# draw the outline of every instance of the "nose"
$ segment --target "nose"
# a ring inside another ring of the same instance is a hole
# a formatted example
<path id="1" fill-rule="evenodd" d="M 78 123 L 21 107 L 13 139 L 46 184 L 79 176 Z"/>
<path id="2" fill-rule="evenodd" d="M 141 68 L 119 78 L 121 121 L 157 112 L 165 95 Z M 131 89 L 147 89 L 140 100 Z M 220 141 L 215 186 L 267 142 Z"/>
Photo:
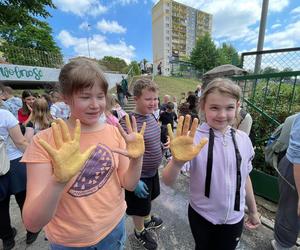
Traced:
<path id="1" fill-rule="evenodd" d="M 97 108 L 98 107 L 98 103 L 97 98 L 91 98 L 90 105 L 88 105 L 92 108 Z"/>

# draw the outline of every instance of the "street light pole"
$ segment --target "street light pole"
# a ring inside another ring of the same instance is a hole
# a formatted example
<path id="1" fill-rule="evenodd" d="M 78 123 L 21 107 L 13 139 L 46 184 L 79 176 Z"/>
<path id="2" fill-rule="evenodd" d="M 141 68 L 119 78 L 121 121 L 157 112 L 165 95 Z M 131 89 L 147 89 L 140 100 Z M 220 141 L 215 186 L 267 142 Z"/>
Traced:
<path id="1" fill-rule="evenodd" d="M 88 31 L 87 40 L 88 53 L 89 59 L 90 57 L 90 51 L 89 38 L 89 31 L 91 26 L 89 23 L 87 26 L 87 33 Z"/>

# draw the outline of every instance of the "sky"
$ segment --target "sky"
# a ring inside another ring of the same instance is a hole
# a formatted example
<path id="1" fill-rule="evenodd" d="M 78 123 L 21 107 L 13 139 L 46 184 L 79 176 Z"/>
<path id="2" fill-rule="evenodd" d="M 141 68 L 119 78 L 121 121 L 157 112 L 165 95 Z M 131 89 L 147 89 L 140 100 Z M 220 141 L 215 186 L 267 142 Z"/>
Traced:
<path id="1" fill-rule="evenodd" d="M 152 8 L 158 0 L 52 0 L 58 9 L 48 9 L 53 17 L 46 19 L 53 30 L 53 36 L 66 59 L 78 56 L 86 56 L 98 59 L 108 56 L 112 56 L 122 58 L 128 63 L 133 60 L 140 61 L 145 58 L 148 62 L 152 62 L 152 20 L 151 16 Z M 213 14 L 213 25 L 212 38 L 218 47 L 225 42 L 233 45 L 239 53 L 256 50 L 261 12 L 262 0 L 178 0 L 176 1 L 209 13 Z M 300 47 L 300 0 L 269 0 L 269 4 L 264 49 L 274 49 Z"/>

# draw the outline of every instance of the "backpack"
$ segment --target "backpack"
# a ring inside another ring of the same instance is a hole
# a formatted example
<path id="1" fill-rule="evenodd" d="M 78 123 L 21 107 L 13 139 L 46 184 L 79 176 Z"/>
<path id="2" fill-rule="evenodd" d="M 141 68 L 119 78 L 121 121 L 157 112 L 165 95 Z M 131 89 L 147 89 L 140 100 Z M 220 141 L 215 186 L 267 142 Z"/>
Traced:
<path id="1" fill-rule="evenodd" d="M 256 134 L 255 129 L 253 125 L 254 124 L 252 124 L 249 135 L 249 137 L 251 141 L 253 146 L 255 145 L 256 138 Z M 239 114 L 241 118 L 241 119 L 238 124 L 237 127 L 239 127 L 239 126 L 242 122 L 248 113 L 245 109 L 241 108 Z"/>
<path id="2" fill-rule="evenodd" d="M 295 119 L 298 114 L 294 114 L 294 115 L 287 117 L 284 123 L 280 124 L 271 135 L 268 140 L 267 142 L 264 150 L 265 158 L 266 163 L 275 168 L 275 169 L 279 175 L 281 177 L 286 181 L 288 185 L 295 189 L 295 187 L 286 180 L 280 173 L 278 169 L 278 165 L 280 161 L 285 155 L 289 144 L 290 134 L 293 123 Z"/>
<path id="3" fill-rule="evenodd" d="M 1 135 L 0 138 L 0 176 L 3 175 L 4 175 L 9 171 L 10 167 L 10 161 L 7 154 L 5 141 L 3 137 Z"/>

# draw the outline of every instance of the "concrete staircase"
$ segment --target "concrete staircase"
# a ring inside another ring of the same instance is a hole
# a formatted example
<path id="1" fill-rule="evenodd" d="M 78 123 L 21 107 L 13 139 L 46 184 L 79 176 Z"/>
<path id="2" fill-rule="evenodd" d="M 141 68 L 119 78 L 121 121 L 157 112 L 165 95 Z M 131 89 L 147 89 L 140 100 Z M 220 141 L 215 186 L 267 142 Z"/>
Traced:
<path id="1" fill-rule="evenodd" d="M 123 108 L 126 113 L 132 112 L 133 111 L 135 107 L 135 103 L 133 97 L 133 96 L 129 97 L 128 96 L 128 100 L 127 104 L 123 107 L 125 108 Z"/>

